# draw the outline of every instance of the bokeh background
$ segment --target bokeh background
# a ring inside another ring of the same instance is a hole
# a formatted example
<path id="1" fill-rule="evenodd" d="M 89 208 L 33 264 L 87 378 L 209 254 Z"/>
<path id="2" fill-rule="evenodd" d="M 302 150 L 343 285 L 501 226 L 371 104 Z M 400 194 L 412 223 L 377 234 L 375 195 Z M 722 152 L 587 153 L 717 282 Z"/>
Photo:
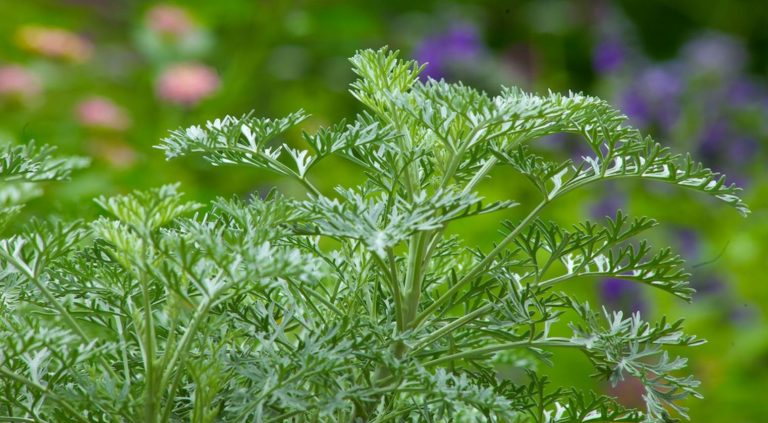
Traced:
<path id="1" fill-rule="evenodd" d="M 687 152 L 741 184 L 754 213 L 746 220 L 719 204 L 677 190 L 639 184 L 606 185 L 565 198 L 548 216 L 568 223 L 613 214 L 617 209 L 658 218 L 664 223 L 650 236 L 656 244 L 674 246 L 688 259 L 697 293 L 690 305 L 621 281 L 608 280 L 568 287 L 573 293 L 616 310 L 687 319 L 688 329 L 710 342 L 689 352 L 691 370 L 703 381 L 704 400 L 689 402 L 693 422 L 759 423 L 768 418 L 768 173 L 768 2 L 724 0 L 568 1 L 559 0 L 450 2 L 445 0 L 332 1 L 206 0 L 175 2 L 116 0 L 0 0 L 0 140 L 17 143 L 33 140 L 56 145 L 61 152 L 92 157 L 92 167 L 78 173 L 71 183 L 49 185 L 46 195 L 29 203 L 27 214 L 61 213 L 67 216 L 90 216 L 97 212 L 91 197 L 179 181 L 191 199 L 205 200 L 217 195 L 248 195 L 285 183 L 250 169 L 212 168 L 193 158 L 167 162 L 154 146 L 169 130 L 228 114 L 238 115 L 253 110 L 259 115 L 278 116 L 303 108 L 314 116 L 301 128 L 308 131 L 353 115 L 359 108 L 346 90 L 353 77 L 347 60 L 356 50 L 387 45 L 428 65 L 424 77 L 460 80 L 494 94 L 502 84 L 538 92 L 574 90 L 601 96 L 624 110 L 631 122 L 677 152 Z M 591 380 L 584 357 L 563 353 L 554 368 L 545 370 L 556 382 L 610 392 L 632 405 L 639 401 L 639 387 L 629 381 L 615 388 Z M 576 138 L 554 137 L 538 143 L 551 154 L 577 158 L 585 150 Z M 357 180 L 354 168 L 340 164 L 323 172 L 319 185 L 326 187 Z M 531 191 L 506 180 L 485 187 L 492 196 L 527 199 Z M 488 243 L 498 236 L 492 219 L 466 231 L 471 242 Z M 289 142 L 300 142 L 300 130 L 289 134 Z M 300 188 L 289 185 L 280 187 L 301 196 Z"/>

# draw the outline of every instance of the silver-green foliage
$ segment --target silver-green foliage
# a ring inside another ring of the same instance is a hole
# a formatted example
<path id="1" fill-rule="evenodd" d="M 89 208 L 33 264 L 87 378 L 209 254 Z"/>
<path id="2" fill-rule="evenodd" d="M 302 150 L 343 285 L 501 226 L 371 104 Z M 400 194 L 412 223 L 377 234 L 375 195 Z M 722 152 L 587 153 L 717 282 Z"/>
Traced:
<path id="1" fill-rule="evenodd" d="M 79 157 L 61 157 L 53 155 L 55 148 L 48 146 L 39 146 L 33 141 L 26 144 L 16 145 L 0 140 L 0 231 L 20 212 L 25 202 L 42 194 L 41 184 L 45 182 L 67 180 L 73 170 L 87 166 L 89 160 Z"/>
<path id="2" fill-rule="evenodd" d="M 172 132 L 160 146 L 169 158 L 200 151 L 210 163 L 252 166 L 297 180 L 309 191 L 306 199 L 290 199 L 276 192 L 247 201 L 220 199 L 207 206 L 184 201 L 175 186 L 97 200 L 108 215 L 92 222 L 33 222 L 25 232 L 0 241 L 0 417 L 14 421 L 149 422 L 415 421 L 520 422 L 665 422 L 686 413 L 679 401 L 697 394 L 697 381 L 681 373 L 686 359 L 669 356 L 666 346 L 695 346 L 702 341 L 683 333 L 680 322 L 647 323 L 638 315 L 593 311 L 588 304 L 567 294 L 569 281 L 606 275 L 655 287 L 687 300 L 691 295 L 682 261 L 667 249 L 657 251 L 633 239 L 657 223 L 649 218 L 630 219 L 621 213 L 603 222 L 587 222 L 566 228 L 538 216 L 570 190 L 611 179 L 632 178 L 664 182 L 715 196 L 747 214 L 735 188 L 686 156 L 677 156 L 625 124 L 625 116 L 600 99 L 577 94 L 536 96 L 509 88 L 494 98 L 460 84 L 417 81 L 420 66 L 384 49 L 361 52 L 351 60 L 359 78 L 350 91 L 367 109 L 352 120 L 303 136 L 311 150 L 296 149 L 275 139 L 307 117 L 302 111 L 283 118 L 230 117 Z M 551 384 L 536 371 L 538 363 L 552 365 L 551 351 L 562 347 L 584 352 L 599 377 L 614 383 L 636 377 L 645 387 L 645 410 L 626 410 L 609 397 Z M 489 251 L 466 245 L 451 229 L 451 222 L 513 207 L 526 207 L 527 215 L 519 221 L 501 223 L 502 235 Z M 538 203 L 485 202 L 476 189 L 495 167 L 506 165 L 527 177 L 541 194 Z M 594 154 L 579 163 L 546 161 L 529 150 L 541 136 L 564 132 L 581 135 Z M 367 177 L 363 184 L 324 193 L 311 181 L 313 165 L 331 156 L 349 160 Z M 41 172 L 24 171 L 23 151 L 5 150 L 2 178 L 34 181 Z M 523 373 L 509 377 L 499 370 L 510 362 Z"/>

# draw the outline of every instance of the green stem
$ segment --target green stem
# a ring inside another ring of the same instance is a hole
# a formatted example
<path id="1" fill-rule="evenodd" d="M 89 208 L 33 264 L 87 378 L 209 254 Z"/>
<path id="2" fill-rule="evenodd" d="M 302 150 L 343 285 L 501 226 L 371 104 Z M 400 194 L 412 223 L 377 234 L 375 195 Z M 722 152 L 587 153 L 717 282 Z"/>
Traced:
<path id="1" fill-rule="evenodd" d="M 49 303 L 53 306 L 63 319 L 67 325 L 72 330 L 87 344 L 92 341 L 69 312 L 57 299 L 39 278 L 36 273 L 31 270 L 25 263 L 19 261 L 14 257 L 5 253 L 4 251 L 0 250 L 0 254 L 11 264 L 18 270 L 22 272 L 40 291 Z M 117 375 L 111 365 L 101 356 L 100 361 L 104 369 L 116 380 Z"/>
<path id="2" fill-rule="evenodd" d="M 289 385 L 301 378 L 308 378 L 320 373 L 324 372 L 324 370 L 313 370 L 306 373 L 298 372 L 281 383 L 277 383 L 265 391 L 260 392 L 254 401 L 246 406 L 245 408 L 234 421 L 245 421 L 245 417 L 255 408 L 258 407 L 259 403 L 265 398 L 267 398 L 276 390 L 284 386 Z M 295 412 L 289 412 L 293 415 L 300 414 L 308 411 L 306 410 L 298 410 Z M 283 421 L 282 419 L 277 421 Z"/>
<path id="3" fill-rule="evenodd" d="M 115 325 L 118 336 L 120 342 L 120 346 L 122 362 L 123 366 L 124 382 L 127 388 L 130 388 L 131 381 L 130 380 L 130 365 L 128 359 L 128 345 L 124 335 L 124 330 L 122 320 L 119 315 L 115 315 Z"/>
<path id="4" fill-rule="evenodd" d="M 402 304 L 402 294 L 400 290 L 399 280 L 397 266 L 393 249 L 388 247 L 387 254 L 391 277 L 393 292 L 394 297 L 395 295 L 395 311 L 397 315 L 398 330 L 402 330 L 404 326 Z"/>
<path id="5" fill-rule="evenodd" d="M 481 316 L 493 310 L 494 306 L 492 304 L 488 304 L 469 313 L 461 317 L 442 327 L 417 343 L 411 350 L 411 353 L 417 352 L 437 340 Z"/>
<path id="6" fill-rule="evenodd" d="M 413 145 L 413 141 L 407 128 L 401 123 L 397 114 L 393 112 L 393 117 L 386 116 L 386 118 L 397 130 L 403 137 L 399 137 L 400 141 L 400 146 L 401 151 L 410 151 Z M 415 190 L 414 182 L 416 179 L 416 173 L 413 167 L 413 162 L 412 160 L 403 164 L 405 171 L 404 173 L 406 190 L 408 191 L 409 196 L 413 197 Z M 407 145 L 403 145 L 403 143 L 407 143 Z"/>
<path id="7" fill-rule="evenodd" d="M 498 160 L 496 157 L 490 157 L 484 164 L 481 168 L 473 177 L 463 190 L 462 193 L 467 194 L 480 182 L 495 165 Z"/>
<path id="8" fill-rule="evenodd" d="M 417 405 L 416 405 L 393 411 L 386 414 L 380 416 L 371 422 L 374 423 L 380 423 L 395 419 L 402 415 L 407 414 L 414 410 L 425 406 L 430 404 L 437 403 L 443 401 L 442 399 L 431 399 L 429 400 L 422 401 Z"/>
<path id="9" fill-rule="evenodd" d="M 200 302 L 193 318 L 175 349 L 173 353 L 167 361 L 164 360 L 163 365 L 164 370 L 160 378 L 159 386 L 162 387 L 157 391 L 163 392 L 171 376 L 175 371 L 176 364 L 187 351 L 187 349 L 201 322 L 207 315 L 208 310 L 212 301 L 212 297 Z M 170 410 L 173 406 L 173 397 L 175 392 L 171 391 L 169 394 L 169 400 L 164 413 L 162 421 L 166 421 L 167 416 L 169 416 Z M 180 372 L 178 369 L 177 376 Z"/>
<path id="10" fill-rule="evenodd" d="M 467 149 L 474 144 L 475 139 L 480 136 L 481 130 L 485 129 L 484 125 L 477 125 L 468 135 L 466 141 L 462 142 L 458 149 L 452 154 L 451 159 L 441 181 L 440 186 L 441 188 L 445 188 L 450 180 L 454 175 L 460 164 L 463 156 Z"/>
<path id="11" fill-rule="evenodd" d="M 614 277 L 623 279 L 629 281 L 648 282 L 641 278 L 630 275 L 619 275 L 615 272 L 587 272 L 579 273 L 575 272 L 556 277 L 540 282 L 537 286 L 547 287 L 578 277 L 594 277 L 598 276 L 607 277 Z M 662 286 L 660 286 L 649 284 L 658 288 L 664 290 Z"/>
<path id="12" fill-rule="evenodd" d="M 34 390 L 39 391 L 58 404 L 65 410 L 74 416 L 76 420 L 84 423 L 88 423 L 88 420 L 79 414 L 71 405 L 54 394 L 46 387 L 24 377 L 13 372 L 2 366 L 0 366 L 0 374 L 8 378 L 25 385 Z"/>
<path id="13" fill-rule="evenodd" d="M 145 380 L 146 386 L 145 391 L 144 414 L 145 412 L 144 421 L 148 423 L 155 423 L 158 416 L 157 409 L 157 402 L 159 393 L 156 382 L 155 365 L 154 359 L 156 348 L 156 342 L 152 312 L 152 305 L 147 284 L 141 282 L 144 318 L 143 327 L 144 331 L 143 335 L 144 341 L 144 348 Z"/>
<path id="14" fill-rule="evenodd" d="M 371 255 L 379 266 L 381 267 L 386 276 L 393 294 L 397 326 L 398 330 L 402 330 L 404 326 L 403 321 L 403 310 L 402 303 L 403 299 L 399 281 L 396 276 L 391 273 L 389 268 L 380 257 L 375 253 Z M 390 263 L 392 263 L 394 259 L 393 253 L 390 248 L 387 255 L 390 256 Z"/>
<path id="15" fill-rule="evenodd" d="M 404 323 L 406 328 L 417 314 L 421 291 L 421 287 L 422 269 L 424 252 L 425 238 L 426 234 L 422 233 L 417 233 L 411 237 L 409 244 L 408 263 L 405 286 L 405 310 Z"/>
<path id="16" fill-rule="evenodd" d="M 285 174 L 293 177 L 299 181 L 306 188 L 313 194 L 320 197 L 321 193 L 309 180 L 295 172 L 290 168 L 282 163 L 276 160 L 270 158 L 264 155 L 267 161 L 277 168 Z"/>
<path id="17" fill-rule="evenodd" d="M 320 294 L 314 290 L 310 288 L 306 288 L 306 289 L 299 284 L 295 283 L 292 278 L 286 278 L 287 281 L 292 283 L 308 300 L 310 296 L 317 300 L 340 317 L 344 316 L 343 312 Z"/>
<path id="18" fill-rule="evenodd" d="M 168 390 L 169 394 L 169 399 L 162 416 L 161 421 L 165 422 L 169 421 L 171 413 L 173 409 L 175 404 L 174 400 L 174 396 L 180 382 L 183 372 L 177 371 L 175 375 L 171 384 Z M 197 407 L 197 402 L 195 402 L 195 406 Z"/>
<path id="19" fill-rule="evenodd" d="M 416 328 L 427 318 L 441 306 L 447 302 L 457 293 L 476 277 L 481 274 L 506 247 L 517 237 L 524 227 L 536 217 L 543 207 L 548 204 L 548 200 L 544 200 L 531 211 L 482 261 L 477 264 L 457 282 L 454 286 L 449 289 L 422 312 L 418 315 L 411 325 L 411 327 Z"/>
<path id="20" fill-rule="evenodd" d="M 292 417 L 299 415 L 307 411 L 305 410 L 293 410 L 295 411 L 288 412 L 267 420 L 265 421 L 268 423 L 273 423 L 284 422 L 291 418 Z"/>
<path id="21" fill-rule="evenodd" d="M 453 354 L 440 357 L 430 361 L 423 363 L 423 367 L 431 367 L 446 362 L 481 356 L 485 356 L 497 352 L 522 347 L 530 347 L 534 346 L 549 347 L 581 347 L 572 343 L 566 338 L 548 338 L 543 340 L 535 341 L 528 340 L 511 342 L 491 345 L 484 347 L 471 350 L 468 350 Z"/>
<path id="22" fill-rule="evenodd" d="M 316 188 L 310 181 L 305 178 L 301 177 L 298 177 L 299 181 L 313 194 L 316 196 L 320 196 L 322 195 L 319 189 Z"/>

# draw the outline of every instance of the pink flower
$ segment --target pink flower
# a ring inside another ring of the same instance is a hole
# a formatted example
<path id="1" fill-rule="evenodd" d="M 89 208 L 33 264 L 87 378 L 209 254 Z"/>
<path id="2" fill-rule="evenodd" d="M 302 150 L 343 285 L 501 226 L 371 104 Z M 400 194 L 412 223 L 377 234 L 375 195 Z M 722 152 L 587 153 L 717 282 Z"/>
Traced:
<path id="1" fill-rule="evenodd" d="M 23 48 L 34 53 L 53 58 L 79 63 L 86 61 L 91 57 L 93 49 L 91 43 L 84 38 L 72 32 L 58 28 L 31 25 L 21 27 L 16 34 L 17 43 Z"/>
<path id="2" fill-rule="evenodd" d="M 158 97 L 168 102 L 188 106 L 194 106 L 202 100 L 211 96 L 217 91 L 220 85 L 220 79 L 212 68 L 202 64 L 196 63 L 181 63 L 179 64 L 171 65 L 162 72 L 156 84 L 156 90 Z"/>
<path id="3" fill-rule="evenodd" d="M 27 69 L 18 65 L 6 65 L 0 67 L 0 97 L 23 101 L 27 101 L 36 98 L 42 91 L 42 83 L 38 77 Z"/>
<path id="4" fill-rule="evenodd" d="M 76 108 L 76 116 L 78 120 L 82 125 L 87 127 L 120 131 L 127 129 L 130 125 L 130 120 L 125 110 L 107 98 L 94 96 L 81 101 Z"/>
<path id="5" fill-rule="evenodd" d="M 161 35 L 177 38 L 181 38 L 197 29 L 197 26 L 187 10 L 173 5 L 165 4 L 160 4 L 150 8 L 146 15 L 146 22 L 149 29 Z"/>
<path id="6" fill-rule="evenodd" d="M 624 380 L 618 382 L 618 384 L 614 387 L 609 384 L 606 388 L 607 394 L 616 398 L 620 404 L 626 407 L 635 408 L 643 408 L 645 404 L 643 397 L 645 391 L 645 387 L 639 379 L 628 375 Z"/>
<path id="7" fill-rule="evenodd" d="M 117 139 L 94 139 L 87 144 L 87 148 L 90 154 L 105 161 L 110 165 L 117 169 L 127 169 L 133 166 L 136 162 L 138 158 L 138 154 L 132 147 Z"/>

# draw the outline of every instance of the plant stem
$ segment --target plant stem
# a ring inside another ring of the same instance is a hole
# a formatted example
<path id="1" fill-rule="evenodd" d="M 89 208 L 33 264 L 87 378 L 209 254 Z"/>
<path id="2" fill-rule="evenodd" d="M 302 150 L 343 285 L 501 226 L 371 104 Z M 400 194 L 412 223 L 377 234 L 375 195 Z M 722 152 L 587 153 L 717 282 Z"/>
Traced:
<path id="1" fill-rule="evenodd" d="M 49 398 L 61 406 L 65 410 L 71 414 L 76 420 L 84 423 L 88 423 L 88 420 L 82 416 L 68 403 L 52 393 L 48 388 L 11 371 L 0 365 L 0 374 L 10 379 L 12 379 L 46 395 Z"/>
<path id="2" fill-rule="evenodd" d="M 448 334 L 466 324 L 470 322 L 478 317 L 491 311 L 495 307 L 491 304 L 487 304 L 451 322 L 419 341 L 410 351 L 411 353 L 416 352 L 422 349 L 443 336 Z"/>
<path id="3" fill-rule="evenodd" d="M 536 217 L 543 207 L 548 204 L 548 200 L 545 199 L 534 208 L 505 238 L 481 261 L 477 264 L 457 282 L 454 286 L 449 289 L 422 312 L 419 314 L 411 324 L 411 328 L 416 328 L 442 305 L 449 301 L 451 297 L 460 291 L 468 283 L 483 272 L 492 263 L 496 256 L 502 252 L 517 236 L 522 230 L 529 223 Z"/>
<path id="4" fill-rule="evenodd" d="M 407 327 L 417 314 L 421 291 L 421 284 L 423 261 L 425 238 L 426 234 L 422 233 L 416 233 L 411 238 L 409 243 L 408 260 L 408 265 L 405 284 L 405 307 L 404 326 Z"/>
<path id="5" fill-rule="evenodd" d="M 476 138 L 479 138 L 485 128 L 485 125 L 479 125 L 474 127 L 468 135 L 466 140 L 461 144 L 454 154 L 452 154 L 451 159 L 445 173 L 444 174 L 440 184 L 440 189 L 445 188 L 450 180 L 454 175 L 460 164 L 461 159 L 468 148 L 473 145 Z"/>
<path id="6" fill-rule="evenodd" d="M 462 192 L 464 194 L 468 194 L 487 174 L 495 165 L 498 160 L 496 157 L 490 157 L 484 164 L 481 168 L 473 177 L 470 181 L 465 187 Z"/>
<path id="7" fill-rule="evenodd" d="M 197 329 L 203 319 L 207 316 L 207 312 L 212 302 L 212 298 L 207 298 L 200 303 L 193 318 L 175 349 L 172 355 L 167 361 L 164 360 L 163 366 L 164 370 L 160 378 L 159 386 L 162 388 L 157 391 L 162 392 L 166 390 L 166 386 L 171 376 L 175 369 L 177 363 L 186 352 L 193 336 L 197 333 Z M 163 415 L 162 421 L 166 421 L 170 411 L 173 406 L 173 401 L 170 400 Z M 175 392 L 169 392 L 169 398 L 173 398 Z"/>
<path id="8" fill-rule="evenodd" d="M 291 176 L 298 180 L 301 184 L 305 186 L 310 192 L 316 196 L 322 195 L 321 193 L 309 180 L 295 172 L 290 168 L 286 166 L 282 163 L 276 160 L 270 158 L 265 155 L 262 156 L 269 162 L 274 166 L 280 169 L 280 171 L 287 175 Z"/>
<path id="9" fill-rule="evenodd" d="M 393 295 L 395 296 L 395 309 L 398 325 L 398 330 L 402 330 L 404 325 L 403 321 L 402 300 L 402 295 L 400 291 L 399 279 L 398 275 L 397 266 L 393 249 L 388 247 L 387 252 L 388 261 L 389 265 L 393 291 Z"/>
<path id="10" fill-rule="evenodd" d="M 57 299 L 39 278 L 36 272 L 35 272 L 24 263 L 19 261 L 14 257 L 3 252 L 3 250 L 0 250 L 0 255 L 20 271 L 41 291 L 43 295 L 56 310 L 60 313 L 67 325 L 72 330 L 86 343 L 93 342 L 69 312 Z M 117 379 L 117 375 L 111 365 L 101 356 L 100 361 L 104 369 L 115 379 Z"/>
<path id="11" fill-rule="evenodd" d="M 521 347 L 541 346 L 544 347 L 581 347 L 572 343 L 566 338 L 547 338 L 547 339 L 535 341 L 527 340 L 492 345 L 472 350 L 468 350 L 453 354 L 440 357 L 422 364 L 425 367 L 434 366 L 445 362 L 478 356 L 482 356 L 505 350 Z"/>
<path id="12" fill-rule="evenodd" d="M 334 312 L 338 316 L 343 318 L 344 314 L 339 308 L 334 305 L 321 295 L 314 290 L 310 288 L 305 288 L 300 285 L 295 283 L 292 278 L 286 278 L 287 281 L 291 283 L 309 300 L 310 296 L 320 302 L 330 310 Z"/>
<path id="13" fill-rule="evenodd" d="M 144 349 L 145 381 L 146 385 L 145 389 L 144 416 L 144 421 L 148 423 L 153 423 L 157 421 L 158 414 L 156 409 L 159 392 L 157 388 L 155 369 L 155 362 L 156 340 L 154 334 L 154 320 L 152 314 L 152 303 L 149 294 L 149 290 L 145 281 L 141 283 L 143 304 L 144 320 L 143 325 L 144 333 L 142 334 L 144 339 Z"/>
<path id="14" fill-rule="evenodd" d="M 396 276 L 391 273 L 389 268 L 377 254 L 373 254 L 371 255 L 387 277 L 391 289 L 393 294 L 396 322 L 398 330 L 402 330 L 404 326 L 403 321 L 403 309 L 402 305 L 403 299 L 400 288 L 400 283 Z M 394 257 L 391 251 L 387 253 L 390 255 L 390 263 L 393 263 Z"/>

